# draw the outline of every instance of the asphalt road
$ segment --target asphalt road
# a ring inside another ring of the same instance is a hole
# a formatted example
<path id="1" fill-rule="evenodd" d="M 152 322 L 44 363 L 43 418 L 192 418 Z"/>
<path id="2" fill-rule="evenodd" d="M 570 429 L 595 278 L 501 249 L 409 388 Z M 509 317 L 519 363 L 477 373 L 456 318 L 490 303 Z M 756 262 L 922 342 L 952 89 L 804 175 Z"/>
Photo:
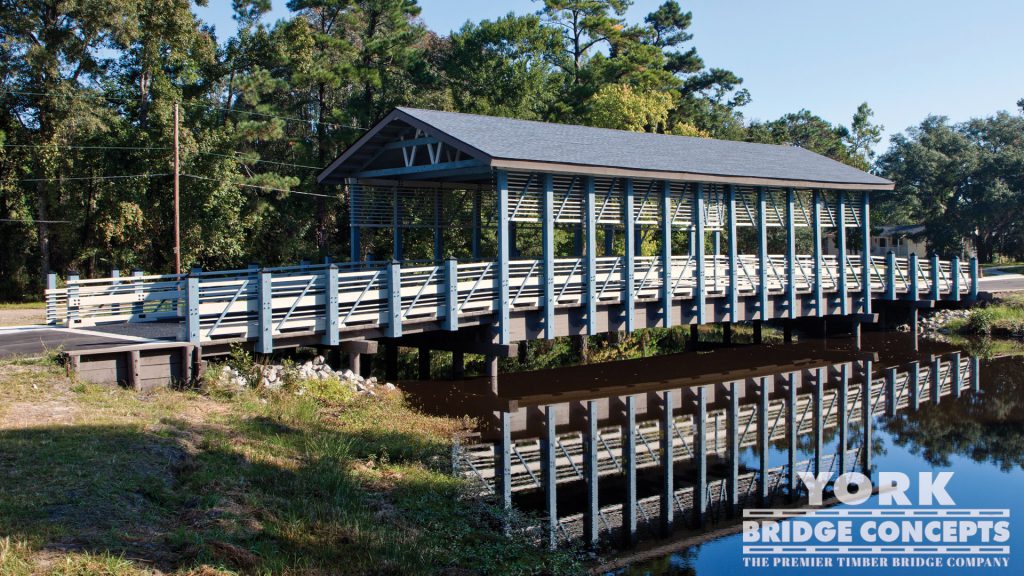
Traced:
<path id="1" fill-rule="evenodd" d="M 995 275 L 989 276 L 979 279 L 978 287 L 980 291 L 990 292 L 994 293 L 997 292 L 1024 291 L 1024 275 L 1016 274 L 1008 274 L 1004 275 Z"/>
<path id="2" fill-rule="evenodd" d="M 19 357 L 36 357 L 44 355 L 51 351 L 79 349 L 98 348 L 143 341 L 150 341 L 149 339 L 91 330 L 38 327 L 22 327 L 18 328 L 0 328 L 0 359 Z"/>

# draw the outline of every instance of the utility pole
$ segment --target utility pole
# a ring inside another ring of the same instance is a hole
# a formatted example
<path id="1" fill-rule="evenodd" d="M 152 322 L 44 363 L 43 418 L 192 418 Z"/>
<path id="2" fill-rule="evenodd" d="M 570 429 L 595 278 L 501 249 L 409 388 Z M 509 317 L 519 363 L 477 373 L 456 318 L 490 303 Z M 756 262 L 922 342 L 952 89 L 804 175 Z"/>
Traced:
<path id="1" fill-rule="evenodd" d="M 174 243 L 175 265 L 175 273 L 181 275 L 180 223 L 179 208 L 179 114 L 178 103 L 175 101 L 173 111 L 173 120 L 174 124 L 173 133 L 173 184 L 174 226 Z"/>

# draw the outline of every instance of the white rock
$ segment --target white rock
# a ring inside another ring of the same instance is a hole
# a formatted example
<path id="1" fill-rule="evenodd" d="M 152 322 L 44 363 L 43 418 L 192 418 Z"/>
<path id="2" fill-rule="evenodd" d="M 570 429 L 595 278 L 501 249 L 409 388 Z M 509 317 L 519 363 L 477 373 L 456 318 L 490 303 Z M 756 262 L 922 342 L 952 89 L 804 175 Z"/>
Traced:
<path id="1" fill-rule="evenodd" d="M 394 384 L 390 383 L 386 383 L 384 386 L 387 390 L 391 391 L 396 389 L 396 387 Z"/>
<path id="2" fill-rule="evenodd" d="M 350 369 L 346 369 L 342 374 L 342 377 L 347 380 L 354 380 L 355 376 L 354 372 Z"/>

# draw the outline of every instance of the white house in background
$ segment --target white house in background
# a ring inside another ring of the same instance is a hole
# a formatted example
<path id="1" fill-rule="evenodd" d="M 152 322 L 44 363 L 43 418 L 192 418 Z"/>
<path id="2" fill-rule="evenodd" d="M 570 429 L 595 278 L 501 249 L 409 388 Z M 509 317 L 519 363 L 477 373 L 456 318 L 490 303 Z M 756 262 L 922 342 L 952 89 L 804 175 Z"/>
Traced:
<path id="1" fill-rule="evenodd" d="M 871 255 L 876 256 L 885 256 L 890 250 L 898 257 L 907 257 L 911 254 L 915 254 L 920 258 L 930 257 L 927 242 L 924 237 L 925 225 L 919 224 L 915 225 L 896 225 L 882 226 L 875 229 L 871 237 Z M 838 253 L 836 246 L 836 239 L 834 233 L 826 235 L 823 250 L 825 254 L 834 255 Z M 973 245 L 966 243 L 961 257 L 970 257 L 976 254 Z M 850 250 L 850 254 L 859 254 L 860 250 Z"/>

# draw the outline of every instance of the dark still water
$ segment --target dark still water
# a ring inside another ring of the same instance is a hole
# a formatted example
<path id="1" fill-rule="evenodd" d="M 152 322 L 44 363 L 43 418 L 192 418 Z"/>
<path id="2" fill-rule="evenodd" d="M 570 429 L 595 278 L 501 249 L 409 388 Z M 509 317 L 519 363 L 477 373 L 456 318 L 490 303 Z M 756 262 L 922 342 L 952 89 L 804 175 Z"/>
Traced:
<path id="1" fill-rule="evenodd" d="M 466 441 L 455 460 L 460 472 L 486 496 L 522 513 L 522 528 L 544 545 L 595 549 L 607 563 L 600 571 L 614 575 L 755 574 L 1024 574 L 1024 359 L 1013 357 L 982 359 L 955 347 L 894 334 L 865 334 L 862 348 L 854 349 L 849 339 L 815 340 L 776 346 L 717 346 L 707 351 L 503 375 L 496 391 L 485 381 L 408 383 L 407 394 L 425 410 L 476 418 L 479 435 Z"/>
<path id="2" fill-rule="evenodd" d="M 625 551 L 620 562 L 628 565 L 607 571 L 617 575 L 826 574 L 1024 574 L 1024 359 L 1010 356 L 978 362 L 978 391 L 967 390 L 958 397 L 942 397 L 938 404 L 926 401 L 892 415 L 876 415 L 873 420 L 872 478 L 877 484 L 881 473 L 900 472 L 910 477 L 909 505 L 884 504 L 877 493 L 860 505 L 837 504 L 826 509 L 867 514 L 871 517 L 850 519 L 851 537 L 846 544 L 848 551 L 813 554 L 783 552 L 745 553 L 746 548 L 765 544 L 746 542 L 740 530 L 694 545 L 695 535 L 652 542 L 634 553 Z M 924 504 L 918 503 L 919 473 L 934 474 L 952 472 L 944 488 L 953 502 Z M 879 531 L 862 528 L 869 521 L 876 526 L 889 520 L 898 527 L 892 542 L 870 541 Z M 787 519 L 781 532 L 791 531 L 795 522 L 804 521 L 810 526 L 840 520 L 836 518 Z M 923 546 L 919 552 L 878 552 L 868 547 L 899 545 Z M 986 543 L 981 532 L 997 522 L 1006 522 L 1006 532 L 997 539 L 993 530 Z M 943 523 L 933 531 L 928 539 L 928 524 Z M 820 544 L 819 538 L 795 545 Z M 909 515 L 922 513 L 933 516 L 916 517 Z M 903 521 L 909 521 L 913 527 L 904 528 Z M 913 533 L 920 524 L 921 535 Z"/>

